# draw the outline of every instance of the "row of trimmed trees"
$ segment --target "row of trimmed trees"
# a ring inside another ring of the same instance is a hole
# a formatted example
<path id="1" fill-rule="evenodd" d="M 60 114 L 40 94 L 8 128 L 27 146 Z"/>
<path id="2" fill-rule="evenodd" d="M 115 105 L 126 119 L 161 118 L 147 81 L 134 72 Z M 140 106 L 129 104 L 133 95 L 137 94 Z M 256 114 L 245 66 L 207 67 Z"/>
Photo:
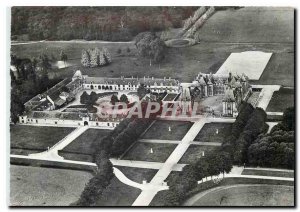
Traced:
<path id="1" fill-rule="evenodd" d="M 294 168 L 294 138 L 295 117 L 294 108 L 289 108 L 285 110 L 282 122 L 275 126 L 269 134 L 266 134 L 268 127 L 266 123 L 267 119 L 267 116 L 264 110 L 260 108 L 253 108 L 249 103 L 243 103 L 238 116 L 232 126 L 230 135 L 222 145 L 224 149 L 232 155 L 234 162 L 234 164 L 241 165 L 245 164 L 253 166 L 273 167 L 280 168 Z"/>
<path id="2" fill-rule="evenodd" d="M 267 132 L 268 127 L 266 123 L 267 119 L 267 116 L 264 110 L 260 108 L 254 108 L 251 104 L 243 102 L 240 107 L 239 115 L 237 117 L 234 123 L 233 123 L 230 135 L 225 141 L 222 145 L 225 151 L 229 152 L 232 156 L 235 164 L 240 165 L 247 164 L 248 160 L 247 156 L 249 147 L 259 135 Z"/>
<path id="3" fill-rule="evenodd" d="M 207 153 L 206 156 L 199 159 L 187 166 L 185 166 L 180 174 L 174 177 L 169 183 L 169 189 L 166 194 L 164 198 L 164 206 L 180 206 L 186 198 L 187 193 L 197 186 L 198 184 L 197 182 L 204 178 L 210 177 L 221 174 L 229 173 L 232 168 L 232 160 L 230 154 L 225 152 L 213 151 L 214 152 Z"/>
<path id="4" fill-rule="evenodd" d="M 112 178 L 114 177 L 112 165 L 109 159 L 111 157 L 118 157 L 125 152 L 128 148 L 140 135 L 150 124 L 149 120 L 132 118 L 130 119 L 124 119 L 110 134 L 106 136 L 101 138 L 100 135 L 94 140 L 91 147 L 94 149 L 93 158 L 94 161 L 97 165 L 97 170 L 94 177 L 88 182 L 80 196 L 79 200 L 72 204 L 74 206 L 96 206 L 98 200 L 106 189 L 110 184 Z"/>
<path id="5" fill-rule="evenodd" d="M 95 49 L 82 50 L 81 63 L 84 67 L 95 67 L 104 66 L 110 64 L 112 61 L 111 56 L 107 48 L 103 47 L 101 51 L 98 47 L 94 48 Z"/>

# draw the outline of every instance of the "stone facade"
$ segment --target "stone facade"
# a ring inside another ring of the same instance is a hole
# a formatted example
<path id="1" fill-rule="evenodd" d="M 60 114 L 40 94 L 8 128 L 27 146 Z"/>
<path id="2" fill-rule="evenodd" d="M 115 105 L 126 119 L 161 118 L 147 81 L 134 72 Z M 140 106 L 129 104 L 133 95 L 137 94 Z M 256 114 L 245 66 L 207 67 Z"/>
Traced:
<path id="1" fill-rule="evenodd" d="M 82 75 L 81 71 L 76 71 L 72 79 L 65 79 L 53 87 L 42 94 L 40 94 L 25 103 L 26 114 L 19 116 L 19 123 L 40 124 L 66 125 L 77 126 L 82 126 L 87 125 L 97 127 L 115 127 L 123 118 L 114 119 L 98 119 L 98 117 L 94 117 L 87 112 L 59 112 L 57 109 L 67 104 L 74 99 L 75 95 L 82 90 L 128 91 L 136 92 L 141 83 L 152 93 L 166 93 L 171 96 L 178 96 L 170 100 L 166 98 L 168 104 L 179 100 L 180 111 L 184 114 L 188 114 L 193 108 L 193 102 L 195 98 L 208 98 L 214 96 L 223 96 L 222 107 L 222 116 L 237 116 L 240 103 L 248 98 L 251 93 L 251 87 L 248 82 L 248 78 L 244 74 L 241 76 L 231 74 L 227 75 L 207 74 L 199 73 L 192 83 L 181 83 L 177 80 L 169 78 L 157 79 L 153 77 L 133 78 L 127 78 L 123 77 L 117 78 L 90 77 L 86 75 Z"/>

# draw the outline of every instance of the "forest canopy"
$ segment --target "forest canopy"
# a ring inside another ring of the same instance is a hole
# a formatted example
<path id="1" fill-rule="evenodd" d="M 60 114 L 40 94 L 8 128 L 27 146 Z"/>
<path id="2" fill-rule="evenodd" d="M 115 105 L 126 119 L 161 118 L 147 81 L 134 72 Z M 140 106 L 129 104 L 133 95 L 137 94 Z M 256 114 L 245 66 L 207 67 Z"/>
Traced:
<path id="1" fill-rule="evenodd" d="M 183 20 L 191 16 L 198 7 L 12 7 L 11 30 L 12 40 L 22 39 L 27 40 L 69 40 L 74 39 L 97 40 L 120 41 L 128 41 L 133 39 L 138 33 L 146 31 L 159 31 L 171 28 L 177 28 L 182 27 Z"/>

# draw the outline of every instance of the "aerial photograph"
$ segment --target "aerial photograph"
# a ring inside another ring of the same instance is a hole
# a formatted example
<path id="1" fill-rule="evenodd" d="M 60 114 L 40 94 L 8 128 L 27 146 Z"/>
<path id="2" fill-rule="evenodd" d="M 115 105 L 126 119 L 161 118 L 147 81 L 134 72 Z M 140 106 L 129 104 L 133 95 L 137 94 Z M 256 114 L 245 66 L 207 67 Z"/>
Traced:
<path id="1" fill-rule="evenodd" d="M 35 206 L 104 207 L 133 206 L 156 207 L 295 207 L 295 84 L 295 8 L 289 7 L 203 6 L 14 6 L 9 8 L 9 43 L 7 51 L 9 62 L 7 69 L 9 91 L 8 132 L 9 207 Z"/>

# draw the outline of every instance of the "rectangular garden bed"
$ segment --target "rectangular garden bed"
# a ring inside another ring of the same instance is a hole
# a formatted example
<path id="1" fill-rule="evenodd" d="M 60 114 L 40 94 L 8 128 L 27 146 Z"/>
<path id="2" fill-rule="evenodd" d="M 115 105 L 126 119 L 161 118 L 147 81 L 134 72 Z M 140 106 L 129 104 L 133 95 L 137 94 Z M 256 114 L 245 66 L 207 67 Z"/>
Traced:
<path id="1" fill-rule="evenodd" d="M 145 139 L 150 139 L 169 140 L 182 140 L 190 128 L 193 124 L 192 122 L 182 121 L 173 121 L 157 120 L 151 127 L 143 136 L 142 138 Z M 171 131 L 168 130 L 170 129 Z"/>
<path id="2" fill-rule="evenodd" d="M 203 152 L 204 152 L 204 156 L 209 152 L 216 150 L 221 147 L 215 146 L 210 146 L 190 145 L 186 152 L 185 153 L 180 160 L 179 163 L 185 164 L 189 164 L 197 160 L 203 156 Z"/>
<path id="3" fill-rule="evenodd" d="M 148 161 L 155 162 L 161 162 L 161 163 L 165 162 L 172 152 L 173 152 L 177 145 L 175 144 L 167 144 L 149 143 L 137 142 L 122 158 L 122 159 L 127 160 Z M 151 148 L 153 152 L 152 154 L 151 152 Z"/>
<path id="4" fill-rule="evenodd" d="M 230 123 L 206 123 L 194 140 L 194 141 L 207 142 L 216 142 L 223 143 L 224 141 L 228 135 L 230 133 L 232 124 Z"/>
<path id="5" fill-rule="evenodd" d="M 10 143 L 11 149 L 21 149 L 33 151 L 37 150 L 40 151 L 44 151 L 51 147 L 61 140 L 74 130 L 76 128 L 64 127 L 51 127 L 33 126 L 15 125 L 11 125 L 10 128 Z"/>
<path id="6" fill-rule="evenodd" d="M 62 150 L 59 151 L 59 155 L 63 156 L 66 159 L 73 160 L 77 160 L 90 162 L 92 161 L 92 157 L 94 150 L 94 146 L 93 148 L 92 143 L 97 139 L 100 141 L 103 137 L 107 136 L 110 132 L 113 132 L 111 130 L 97 129 L 89 129 L 86 131 L 74 140 L 67 146 Z"/>

